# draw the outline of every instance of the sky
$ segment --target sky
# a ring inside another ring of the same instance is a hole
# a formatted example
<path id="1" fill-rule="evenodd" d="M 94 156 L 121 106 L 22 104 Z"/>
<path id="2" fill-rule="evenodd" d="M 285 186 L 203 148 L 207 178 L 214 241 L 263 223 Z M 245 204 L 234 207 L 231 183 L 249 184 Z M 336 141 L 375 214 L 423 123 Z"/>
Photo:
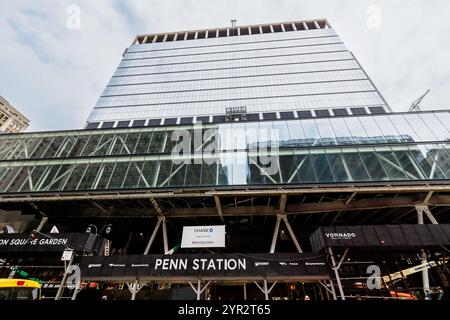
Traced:
<path id="1" fill-rule="evenodd" d="M 450 0 L 372 0 L 207 0 L 58 0 L 0 0 L 0 94 L 32 121 L 29 131 L 40 131 L 83 128 L 89 114 L 120 61 L 122 54 L 137 34 L 175 31 L 230 26 L 230 19 L 236 19 L 239 25 L 326 18 L 354 54 L 394 111 L 406 111 L 414 100 L 431 88 L 430 94 L 422 101 L 422 110 L 450 109 Z"/>

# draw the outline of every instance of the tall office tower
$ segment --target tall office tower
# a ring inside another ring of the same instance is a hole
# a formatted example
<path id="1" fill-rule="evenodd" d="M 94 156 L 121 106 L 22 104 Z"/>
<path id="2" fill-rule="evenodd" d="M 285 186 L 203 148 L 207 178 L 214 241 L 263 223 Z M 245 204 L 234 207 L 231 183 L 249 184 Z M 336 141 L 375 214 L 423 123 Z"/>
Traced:
<path id="1" fill-rule="evenodd" d="M 88 118 L 87 128 L 103 128 L 169 124 L 186 124 L 198 122 L 222 122 L 238 117 L 251 121 L 300 118 L 319 116 L 337 116 L 390 112 L 389 106 L 351 52 L 346 47 L 327 20 L 312 20 L 282 23 L 142 35 L 136 37 L 131 46 L 126 50 L 118 67 Z"/>
<path id="2" fill-rule="evenodd" d="M 29 120 L 15 108 L 4 98 L 0 95 L 0 133 L 16 133 L 25 131 L 29 125 Z"/>
<path id="3" fill-rule="evenodd" d="M 449 275 L 440 265 L 449 257 L 443 246 L 449 246 L 450 194 L 450 110 L 392 112 L 359 64 L 325 20 L 310 21 L 138 36 L 124 54 L 123 60 L 89 117 L 87 129 L 0 135 L 0 229 L 4 220 L 9 223 L 17 213 L 43 218 L 34 224 L 45 232 L 53 225 L 90 245 L 88 251 L 79 246 L 75 248 L 83 282 L 134 283 L 132 298 L 136 296 L 136 288 L 141 287 L 141 297 L 161 298 L 170 292 L 174 298 L 197 286 L 196 297 L 208 286 L 213 299 L 306 299 L 332 299 L 361 296 L 376 299 L 412 297 L 410 288 L 423 287 L 423 298 L 439 286 L 450 293 Z M 7 261 L 13 266 L 34 266 L 46 272 L 37 277 L 54 284 L 54 274 L 62 274 L 60 254 L 66 246 L 0 246 L 0 259 L 20 254 L 21 262 Z M 179 260 L 181 252 L 186 259 L 230 261 L 237 258 L 250 258 L 245 269 L 206 266 L 194 269 L 163 266 Z M 363 284 L 374 264 L 382 267 L 384 287 L 372 290 Z M 106 257 L 91 256 L 92 238 L 103 242 L 103 236 L 109 240 L 98 252 Z M 3 235 L 1 239 L 29 239 L 30 232 L 19 235 Z M 158 293 L 151 284 L 159 283 L 172 285 Z M 54 260 L 39 259 L 46 249 Z M 187 226 L 198 227 L 194 234 L 184 231 Z M 187 153 L 174 153 L 181 144 Z M 118 285 L 118 298 L 127 296 Z M 192 239 L 191 245 L 183 246 L 183 239 Z M 154 260 L 165 261 L 158 270 Z M 421 270 L 422 280 L 413 275 L 417 270 Z M 439 224 L 414 226 L 414 222 Z M 216 238 L 214 230 L 224 230 Z M 94 237 L 79 232 L 95 232 Z M 73 298 L 77 291 L 65 294 Z M 50 290 L 45 296 L 57 295 Z"/>

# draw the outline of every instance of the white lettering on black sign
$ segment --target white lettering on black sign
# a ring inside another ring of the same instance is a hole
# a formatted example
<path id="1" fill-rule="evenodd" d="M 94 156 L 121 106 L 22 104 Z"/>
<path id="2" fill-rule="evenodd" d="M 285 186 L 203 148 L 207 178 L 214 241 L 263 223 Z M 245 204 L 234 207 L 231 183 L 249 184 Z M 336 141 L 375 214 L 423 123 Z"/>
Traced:
<path id="1" fill-rule="evenodd" d="M 356 234 L 354 233 L 325 233 L 325 236 L 330 239 L 335 240 L 348 240 L 356 237 Z"/>
<path id="2" fill-rule="evenodd" d="M 23 246 L 27 245 L 40 246 L 47 246 L 52 245 L 50 246 L 63 245 L 67 245 L 69 239 L 65 238 L 55 238 L 53 239 L 0 239 L 0 246 Z"/>
<path id="3" fill-rule="evenodd" d="M 246 259 L 222 259 L 218 258 L 214 259 L 192 259 L 192 265 L 188 265 L 188 259 L 173 259 L 167 258 L 165 259 L 156 259 L 154 269 L 157 270 L 188 270 L 188 268 L 194 270 L 246 270 Z"/>

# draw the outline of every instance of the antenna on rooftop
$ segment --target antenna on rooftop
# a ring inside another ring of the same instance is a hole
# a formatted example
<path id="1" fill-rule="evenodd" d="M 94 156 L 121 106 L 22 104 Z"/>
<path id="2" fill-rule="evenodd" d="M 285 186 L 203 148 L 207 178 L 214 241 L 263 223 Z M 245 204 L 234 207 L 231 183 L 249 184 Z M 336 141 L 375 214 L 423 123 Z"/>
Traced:
<path id="1" fill-rule="evenodd" d="M 236 28 L 237 19 L 236 21 L 236 19 L 232 19 L 231 21 L 230 19 L 231 25 L 232 28 Z"/>
<path id="2" fill-rule="evenodd" d="M 430 91 L 430 89 L 428 89 L 423 95 L 416 100 L 414 101 L 410 107 L 409 112 L 421 111 L 420 106 L 420 104 L 425 97 Z"/>

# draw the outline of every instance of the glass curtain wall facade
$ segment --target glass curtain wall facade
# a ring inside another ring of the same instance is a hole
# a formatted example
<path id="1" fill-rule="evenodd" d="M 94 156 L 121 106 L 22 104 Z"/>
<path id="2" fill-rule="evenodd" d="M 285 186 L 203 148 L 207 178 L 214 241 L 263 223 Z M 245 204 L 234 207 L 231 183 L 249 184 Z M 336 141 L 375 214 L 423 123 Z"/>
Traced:
<path id="1" fill-rule="evenodd" d="M 87 128 L 126 126 L 131 126 L 133 120 L 140 125 L 149 124 L 175 124 L 213 121 L 212 117 L 224 115 L 227 108 L 245 107 L 248 114 L 253 114 L 256 120 L 263 119 L 265 112 L 276 112 L 273 118 L 284 118 L 282 112 L 293 112 L 289 117 L 296 118 L 299 111 L 308 109 L 359 108 L 377 107 L 390 112 L 383 98 L 352 54 L 326 20 L 309 21 L 219 29 L 203 30 L 140 36 L 125 52 L 119 65 L 88 118 Z"/>
<path id="2" fill-rule="evenodd" d="M 450 112 L 445 111 L 415 113 L 338 117 L 331 118 L 283 120 L 178 126 L 171 126 L 71 131 L 0 136 L 0 193 L 43 192 L 176 188 L 251 185 L 293 185 L 405 181 L 437 181 L 450 179 Z M 195 136 L 196 132 L 201 136 L 200 142 L 188 141 L 188 153 L 171 154 L 175 146 L 183 140 L 183 132 Z M 276 165 L 276 170 L 269 170 L 267 164 L 260 161 L 262 156 L 268 156 Z"/>

